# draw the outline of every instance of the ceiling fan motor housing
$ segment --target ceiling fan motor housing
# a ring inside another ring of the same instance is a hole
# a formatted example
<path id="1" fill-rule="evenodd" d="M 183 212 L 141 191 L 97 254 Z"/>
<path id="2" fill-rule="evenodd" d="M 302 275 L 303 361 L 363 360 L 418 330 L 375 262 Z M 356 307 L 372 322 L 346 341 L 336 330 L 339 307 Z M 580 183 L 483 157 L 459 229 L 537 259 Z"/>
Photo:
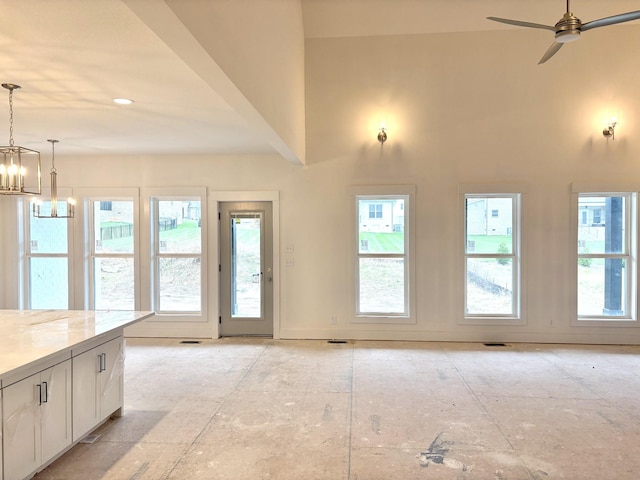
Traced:
<path id="1" fill-rule="evenodd" d="M 566 12 L 561 20 L 556 23 L 555 28 L 556 29 L 555 38 L 556 42 L 561 43 L 568 43 L 579 39 L 580 37 L 582 24 L 581 20 L 574 16 L 572 12 Z"/>

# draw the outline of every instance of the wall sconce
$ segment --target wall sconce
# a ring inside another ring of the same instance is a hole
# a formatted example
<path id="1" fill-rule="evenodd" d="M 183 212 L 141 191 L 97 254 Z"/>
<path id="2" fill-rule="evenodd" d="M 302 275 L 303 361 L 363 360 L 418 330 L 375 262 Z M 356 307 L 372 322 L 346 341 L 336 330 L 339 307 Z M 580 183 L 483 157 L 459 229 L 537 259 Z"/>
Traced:
<path id="1" fill-rule="evenodd" d="M 380 128 L 379 132 L 377 136 L 377 140 L 382 144 L 387 140 L 387 134 L 385 130 L 385 125 L 383 122 L 380 127 Z"/>
<path id="2" fill-rule="evenodd" d="M 614 117 L 612 117 L 608 124 L 603 130 L 603 135 L 607 138 L 611 137 L 612 140 L 615 140 L 615 128 L 617 124 L 617 119 Z"/>

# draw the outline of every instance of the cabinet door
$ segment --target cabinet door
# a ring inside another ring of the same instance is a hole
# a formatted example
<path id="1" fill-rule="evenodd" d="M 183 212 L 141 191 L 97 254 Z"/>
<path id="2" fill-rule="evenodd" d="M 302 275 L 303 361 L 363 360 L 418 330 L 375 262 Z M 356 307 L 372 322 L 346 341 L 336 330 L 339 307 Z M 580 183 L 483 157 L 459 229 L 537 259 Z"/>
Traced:
<path id="1" fill-rule="evenodd" d="M 0 480 L 3 480 L 3 456 L 2 451 L 3 449 L 0 441 Z M 3 418 L 2 412 L 3 412 L 2 400 L 3 396 L 3 392 L 0 388 L 0 418 L 4 419 Z M 2 426 L 0 423 L 0 432 L 1 432 Z M 1 437 L 1 433 L 0 434 Z"/>
<path id="2" fill-rule="evenodd" d="M 71 361 L 67 360 L 41 373 L 40 380 L 42 387 L 43 402 L 41 406 L 41 435 L 42 445 L 41 450 L 42 454 L 41 463 L 45 463 L 72 443 L 71 400 Z"/>
<path id="3" fill-rule="evenodd" d="M 40 412 L 39 379 L 39 373 L 9 386 L 3 389 L 3 434 L 2 438 L 4 450 L 4 480 L 21 480 L 36 470 L 40 465 L 40 435 L 39 416 Z"/>
<path id="4" fill-rule="evenodd" d="M 104 356 L 103 372 L 99 375 L 101 398 L 101 419 L 104 419 L 118 410 L 122 407 L 123 399 L 123 379 L 124 361 L 123 342 L 122 338 L 117 338 L 101 346 L 100 349 Z"/>
<path id="5" fill-rule="evenodd" d="M 100 407 L 98 401 L 99 397 L 98 392 L 98 377 L 100 366 L 100 355 L 98 349 L 93 349 L 72 358 L 72 379 L 73 387 L 72 391 L 73 405 L 73 442 L 78 441 L 98 424 L 100 420 Z"/>

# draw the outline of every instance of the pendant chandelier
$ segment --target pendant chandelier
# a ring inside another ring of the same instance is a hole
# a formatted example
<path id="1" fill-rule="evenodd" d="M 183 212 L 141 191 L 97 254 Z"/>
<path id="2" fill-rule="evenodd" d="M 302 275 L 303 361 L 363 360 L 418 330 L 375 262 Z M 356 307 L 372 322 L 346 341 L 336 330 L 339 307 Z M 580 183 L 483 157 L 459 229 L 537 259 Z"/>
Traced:
<path id="1" fill-rule="evenodd" d="M 40 153 L 37 151 L 14 145 L 13 134 L 13 91 L 22 88 L 18 85 L 3 82 L 2 87 L 9 90 L 9 109 L 10 115 L 9 146 L 0 146 L 0 194 L 7 195 L 41 195 L 41 172 Z M 24 183 L 28 175 L 37 175 L 36 183 L 37 189 L 28 190 Z M 29 171 L 32 165 L 35 169 L 33 172 Z"/>
<path id="2" fill-rule="evenodd" d="M 49 216 L 41 213 L 42 201 L 39 199 L 32 201 L 32 212 L 34 217 L 41 218 L 74 218 L 75 208 L 75 202 L 73 198 L 68 198 L 66 202 L 67 203 L 66 214 L 62 215 L 58 214 L 57 176 L 57 171 L 55 165 L 55 145 L 59 141 L 54 139 L 48 139 L 52 146 L 52 165 L 50 174 L 51 180 L 51 196 L 50 201 L 51 207 Z"/>

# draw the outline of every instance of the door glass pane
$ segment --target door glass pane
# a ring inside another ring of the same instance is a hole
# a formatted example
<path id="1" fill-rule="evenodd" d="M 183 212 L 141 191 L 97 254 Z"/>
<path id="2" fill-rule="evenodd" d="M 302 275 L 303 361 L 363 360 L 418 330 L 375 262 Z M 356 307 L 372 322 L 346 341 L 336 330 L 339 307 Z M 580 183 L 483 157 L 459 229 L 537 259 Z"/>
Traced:
<path id="1" fill-rule="evenodd" d="M 134 263 L 133 258 L 94 258 L 94 276 L 95 286 L 94 291 L 95 299 L 94 308 L 98 310 L 112 309 L 115 310 L 135 310 L 134 287 Z"/>
<path id="2" fill-rule="evenodd" d="M 600 258 L 580 258 L 578 262 L 578 316 L 622 316 L 627 315 L 626 308 L 627 284 L 626 263 L 625 259 L 619 258 L 604 259 Z"/>
<path id="3" fill-rule="evenodd" d="M 231 307 L 232 317 L 255 318 L 260 318 L 262 314 L 261 284 L 262 280 L 261 261 L 261 214 L 240 215 L 231 213 Z"/>
<path id="4" fill-rule="evenodd" d="M 160 200 L 158 203 L 158 214 L 159 252 L 164 254 L 179 253 L 201 253 L 201 201 L 180 201 Z"/>
<path id="5" fill-rule="evenodd" d="M 359 254 L 383 254 L 387 253 L 398 254 L 403 254 L 405 247 L 405 200 L 401 198 L 389 198 L 379 197 L 368 199 L 358 199 L 359 228 Z"/>
<path id="6" fill-rule="evenodd" d="M 201 309 L 201 267 L 200 258 L 159 258 L 159 278 L 160 299 L 159 311 L 176 311 L 199 312 Z"/>
<path id="7" fill-rule="evenodd" d="M 359 265 L 359 313 L 395 313 L 400 314 L 405 313 L 405 263 L 403 258 L 360 258 Z"/>
<path id="8" fill-rule="evenodd" d="M 466 314 L 500 314 L 507 315 L 513 313 L 513 268 L 512 259 L 503 257 L 489 259 L 467 258 Z"/>
<path id="9" fill-rule="evenodd" d="M 466 253 L 473 254 L 513 254 L 513 199 L 509 197 L 466 197 Z"/>
<path id="10" fill-rule="evenodd" d="M 586 223 L 579 220 L 578 229 L 578 254 L 614 254 L 626 252 L 625 237 L 625 197 L 621 196 L 580 196 L 578 208 L 580 213 L 579 219 L 586 218 Z"/>
<path id="11" fill-rule="evenodd" d="M 133 210 L 134 206 L 133 201 L 127 200 L 112 201 L 94 201 L 94 223 L 95 253 L 134 253 L 134 215 Z"/>
<path id="12" fill-rule="evenodd" d="M 30 309 L 68 309 L 68 298 L 69 294 L 68 287 L 68 267 L 67 258 L 42 258 L 37 257 L 29 259 L 29 279 Z M 65 223 L 58 220 L 56 223 Z"/>
<path id="13" fill-rule="evenodd" d="M 47 254 L 51 253 L 60 254 L 64 254 L 68 253 L 68 248 L 67 229 L 68 225 L 66 221 L 59 219 L 29 217 L 30 253 Z M 43 202 L 41 212 L 48 215 L 50 211 L 50 202 Z"/>

